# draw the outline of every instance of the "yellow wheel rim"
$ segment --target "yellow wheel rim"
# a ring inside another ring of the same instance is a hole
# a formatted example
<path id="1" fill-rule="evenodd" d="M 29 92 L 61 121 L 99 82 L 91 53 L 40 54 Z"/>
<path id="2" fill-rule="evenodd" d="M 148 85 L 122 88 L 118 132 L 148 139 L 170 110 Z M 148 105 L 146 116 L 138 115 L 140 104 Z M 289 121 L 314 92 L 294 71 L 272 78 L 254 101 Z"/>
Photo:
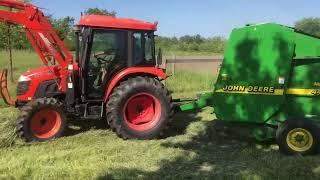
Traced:
<path id="1" fill-rule="evenodd" d="M 294 128 L 296 129 L 292 129 L 287 135 L 287 136 L 286 140 L 289 147 L 293 150 L 297 152 L 304 152 L 308 150 L 312 147 L 313 143 L 313 137 L 311 133 L 307 130 L 302 128 Z"/>

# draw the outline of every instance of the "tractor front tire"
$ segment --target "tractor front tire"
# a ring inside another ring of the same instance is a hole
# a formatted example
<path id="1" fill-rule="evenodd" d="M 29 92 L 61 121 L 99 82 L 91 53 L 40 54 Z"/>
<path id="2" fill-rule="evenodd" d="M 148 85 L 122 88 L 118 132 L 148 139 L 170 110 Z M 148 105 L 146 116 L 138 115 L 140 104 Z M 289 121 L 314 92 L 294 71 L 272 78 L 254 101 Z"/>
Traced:
<path id="1" fill-rule="evenodd" d="M 66 128 L 67 123 L 67 119 L 64 111 L 63 104 L 56 99 L 52 98 L 40 98 L 42 99 L 37 99 L 28 103 L 24 106 L 21 109 L 20 115 L 18 119 L 17 126 L 17 132 L 19 136 L 27 142 L 33 142 L 37 141 L 40 142 L 58 138 L 62 136 Z"/>
<path id="2" fill-rule="evenodd" d="M 107 117 L 108 123 L 113 131 L 117 133 L 118 136 L 124 139 L 153 139 L 161 136 L 171 120 L 173 115 L 173 108 L 172 99 L 170 93 L 160 81 L 156 79 L 148 77 L 139 77 L 131 78 L 121 83 L 113 92 L 109 98 L 107 105 Z"/>
<path id="3" fill-rule="evenodd" d="M 284 124 L 280 125 L 277 131 L 276 135 L 276 139 L 279 146 L 280 151 L 285 154 L 292 155 L 302 155 L 302 156 L 315 154 L 318 151 L 319 147 L 320 136 L 319 131 L 319 127 L 315 123 L 310 120 L 304 119 L 292 119 L 284 122 Z"/>

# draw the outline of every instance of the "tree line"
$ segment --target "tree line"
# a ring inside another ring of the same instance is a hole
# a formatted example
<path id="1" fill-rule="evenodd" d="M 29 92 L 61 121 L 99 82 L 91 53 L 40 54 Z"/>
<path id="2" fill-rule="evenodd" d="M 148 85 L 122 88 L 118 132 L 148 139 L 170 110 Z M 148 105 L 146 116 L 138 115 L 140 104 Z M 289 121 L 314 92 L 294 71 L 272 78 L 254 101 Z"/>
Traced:
<path id="1" fill-rule="evenodd" d="M 33 49 L 33 48 L 27 37 L 23 28 L 19 25 L 19 26 L 2 23 L 0 23 L 0 49 L 9 49 L 9 37 L 10 39 L 10 45 L 12 49 L 23 50 L 29 49 Z M 55 19 L 52 15 L 48 14 L 46 16 L 48 20 L 57 33 L 60 38 L 70 50 L 75 50 L 75 36 L 73 28 L 75 23 L 75 19 L 69 16 L 61 18 Z M 116 16 L 116 12 L 98 8 L 89 8 L 84 11 L 85 16 L 86 15 L 94 14 L 101 15 Z M 9 11 L 12 9 L 5 8 L 1 8 Z"/>
<path id="2" fill-rule="evenodd" d="M 197 52 L 219 53 L 223 53 L 224 50 L 226 45 L 226 39 L 222 37 L 218 36 L 214 37 L 210 37 L 206 38 L 199 35 L 189 36 L 191 35 L 184 35 L 186 36 L 178 37 L 164 37 L 160 36 L 156 38 L 156 42 L 157 46 L 161 48 L 165 51 L 170 51 L 174 52 L 178 51 Z"/>
<path id="3" fill-rule="evenodd" d="M 157 48 L 158 47 L 162 48 L 165 51 L 170 51 L 174 52 L 177 51 L 198 52 L 219 53 L 223 53 L 228 40 L 221 36 L 209 37 L 203 37 L 200 35 L 186 35 L 181 37 L 168 37 L 160 36 L 156 37 Z M 33 49 L 21 26 L 16 26 L 0 23 L 0 49 L 9 49 L 8 38 L 12 39 L 11 40 L 11 48 L 20 50 Z M 75 49 L 75 39 L 73 27 L 75 23 L 75 19 L 69 16 L 57 19 L 51 15 L 47 15 L 47 17 L 50 22 L 60 38 L 62 39 L 66 46 L 68 48 L 72 51 L 76 50 Z M 311 17 L 309 18 L 305 18 L 300 20 L 295 23 L 295 27 L 297 29 L 316 36 L 320 36 L 320 18 Z M 109 11 L 105 9 L 97 8 L 89 8 L 84 11 L 85 15 L 95 14 L 102 15 L 107 15 L 115 17 L 117 12 L 113 11 Z"/>
<path id="4" fill-rule="evenodd" d="M 156 38 L 157 42 L 157 45 L 166 51 L 179 51 L 198 52 L 221 53 L 223 53 L 227 43 L 227 39 L 223 37 L 219 36 L 206 38 L 199 35 L 192 36 L 187 35 L 179 38 L 175 37 L 161 37 L 161 36 Z M 298 30 L 314 36 L 320 37 L 320 18 L 316 17 L 307 17 L 309 18 L 304 18 L 295 22 L 294 27 Z"/>
<path id="5" fill-rule="evenodd" d="M 179 37 L 168 37 L 160 36 L 156 37 L 157 48 L 158 47 L 162 48 L 165 51 L 180 51 L 199 52 L 203 52 L 222 53 L 224 49 L 226 43 L 226 39 L 222 37 L 212 37 L 206 38 L 199 35 L 190 36 L 190 35 Z M 25 34 L 24 29 L 20 26 L 16 26 L 0 23 L 0 49 L 8 49 L 8 38 L 11 37 L 11 48 L 19 50 L 31 49 L 33 48 Z M 75 23 L 75 19 L 69 16 L 61 18 L 56 19 L 51 15 L 47 15 L 47 18 L 59 36 L 66 46 L 68 48 L 72 51 L 76 50 L 75 49 L 75 37 L 73 27 Z M 109 11 L 105 9 L 97 8 L 90 8 L 84 11 L 85 15 L 97 14 L 95 15 L 106 15 L 115 17 L 117 12 L 113 11 Z M 8 32 L 10 32 L 10 36 L 8 36 Z"/>

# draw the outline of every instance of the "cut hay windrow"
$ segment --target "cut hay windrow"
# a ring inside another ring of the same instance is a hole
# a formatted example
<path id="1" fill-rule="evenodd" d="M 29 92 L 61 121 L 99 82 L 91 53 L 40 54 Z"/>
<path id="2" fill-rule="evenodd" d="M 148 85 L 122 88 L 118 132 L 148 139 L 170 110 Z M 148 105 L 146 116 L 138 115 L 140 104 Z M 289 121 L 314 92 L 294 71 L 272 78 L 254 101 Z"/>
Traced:
<path id="1" fill-rule="evenodd" d="M 0 148 L 8 147 L 13 145 L 15 141 L 17 136 L 15 132 L 15 126 L 16 112 L 14 109 L 10 108 L 1 108 L 0 111 Z"/>

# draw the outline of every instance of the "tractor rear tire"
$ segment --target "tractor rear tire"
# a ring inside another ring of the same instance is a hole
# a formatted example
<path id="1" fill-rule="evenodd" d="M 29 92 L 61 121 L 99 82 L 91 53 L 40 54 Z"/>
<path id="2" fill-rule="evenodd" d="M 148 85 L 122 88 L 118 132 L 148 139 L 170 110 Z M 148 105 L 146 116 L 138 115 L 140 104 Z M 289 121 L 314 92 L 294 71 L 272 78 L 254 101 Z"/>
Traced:
<path id="1" fill-rule="evenodd" d="M 139 77 L 131 78 L 123 82 L 114 90 L 109 99 L 107 105 L 107 119 L 111 129 L 120 137 L 124 139 L 153 139 L 159 137 L 167 127 L 173 116 L 173 109 L 172 98 L 169 92 L 159 80 L 148 77 Z"/>
<path id="2" fill-rule="evenodd" d="M 279 146 L 280 151 L 285 154 L 290 155 L 303 155 L 301 156 L 316 154 L 319 148 L 320 135 L 319 132 L 319 127 L 315 123 L 310 120 L 304 119 L 292 119 L 284 122 L 278 129 L 276 135 L 276 139 Z"/>
<path id="3" fill-rule="evenodd" d="M 64 111 L 63 104 L 56 99 L 52 98 L 40 98 L 42 99 L 37 99 L 28 103 L 24 106 L 21 109 L 20 115 L 18 119 L 17 126 L 17 132 L 19 136 L 27 142 L 32 142 L 36 141 L 40 142 L 58 138 L 62 136 L 66 128 L 67 123 L 67 119 Z"/>

